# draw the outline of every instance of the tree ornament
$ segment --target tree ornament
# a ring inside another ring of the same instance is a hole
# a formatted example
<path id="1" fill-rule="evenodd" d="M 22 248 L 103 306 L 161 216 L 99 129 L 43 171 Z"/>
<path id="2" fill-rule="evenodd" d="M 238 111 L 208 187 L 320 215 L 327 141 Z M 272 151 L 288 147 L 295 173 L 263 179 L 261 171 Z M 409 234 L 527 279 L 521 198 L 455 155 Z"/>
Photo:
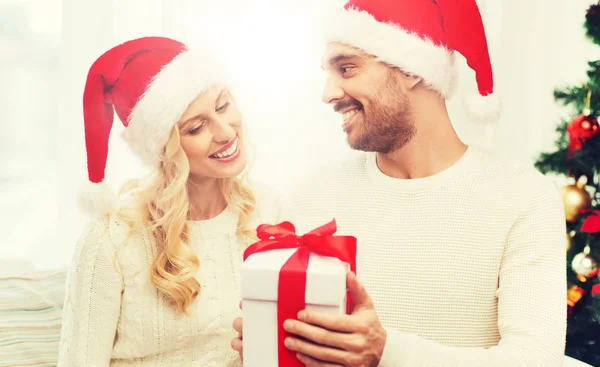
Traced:
<path id="1" fill-rule="evenodd" d="M 588 9 L 586 15 L 586 19 L 585 23 L 586 33 L 587 36 L 590 40 L 600 46 L 600 4 L 592 4 Z"/>
<path id="2" fill-rule="evenodd" d="M 576 307 L 586 293 L 584 289 L 576 285 L 572 285 L 568 288 L 567 293 L 567 302 L 568 306 L 567 311 L 568 316 L 571 316 L 574 308 Z"/>
<path id="3" fill-rule="evenodd" d="M 600 210 L 593 210 L 585 219 L 580 229 L 580 232 L 585 233 L 596 233 L 600 232 Z"/>
<path id="4" fill-rule="evenodd" d="M 593 116 L 590 106 L 591 104 L 591 89 L 588 88 L 588 92 L 585 101 L 585 107 L 581 114 L 576 117 L 567 127 L 567 131 L 569 138 L 568 154 L 570 158 L 576 152 L 582 149 L 584 143 L 590 139 L 600 130 L 600 126 L 595 116 Z"/>
<path id="5" fill-rule="evenodd" d="M 577 254 L 573 259 L 571 264 L 574 272 L 579 275 L 588 279 L 596 276 L 599 272 L 598 264 L 592 256 L 590 256 L 590 248 L 589 243 L 581 253 Z"/>
<path id="6" fill-rule="evenodd" d="M 599 283 L 592 286 L 591 293 L 592 296 L 595 297 L 599 295 L 600 295 L 600 283 Z"/>
<path id="7" fill-rule="evenodd" d="M 582 175 L 575 184 L 565 186 L 560 189 L 560 194 L 561 194 L 565 212 L 566 221 L 572 223 L 577 221 L 580 217 L 582 213 L 590 209 L 592 204 L 592 200 L 590 194 L 584 189 L 587 182 L 587 178 Z"/>
<path id="8" fill-rule="evenodd" d="M 568 252 L 572 249 L 573 245 L 573 239 L 572 235 L 568 232 L 566 234 L 566 251 Z"/>
<path id="9" fill-rule="evenodd" d="M 582 252 L 574 256 L 572 263 L 572 268 L 574 272 L 586 278 L 590 278 L 598 274 L 598 265 L 594 259 L 588 254 Z"/>

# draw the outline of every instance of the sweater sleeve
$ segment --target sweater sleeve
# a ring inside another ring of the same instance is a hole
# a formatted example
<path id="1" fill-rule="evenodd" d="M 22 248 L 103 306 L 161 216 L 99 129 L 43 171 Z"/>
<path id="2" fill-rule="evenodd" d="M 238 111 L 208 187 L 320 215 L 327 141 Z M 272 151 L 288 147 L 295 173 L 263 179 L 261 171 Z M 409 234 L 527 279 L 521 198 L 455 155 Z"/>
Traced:
<path id="1" fill-rule="evenodd" d="M 120 311 L 121 292 L 123 288 L 122 279 L 113 261 L 115 251 L 110 240 L 109 229 L 105 221 L 100 221 L 90 225 L 84 232 L 77 246 L 68 274 L 62 325 L 58 367 L 109 367 Z"/>
<path id="2" fill-rule="evenodd" d="M 498 306 L 498 327 L 501 338 L 497 346 L 486 348 L 446 346 L 399 330 L 387 329 L 388 335 L 380 367 L 408 367 L 425 366 L 448 367 L 452 366 L 469 367 L 557 367 L 562 366 L 566 331 L 566 274 L 565 225 L 564 208 L 555 186 L 548 181 L 543 181 L 542 187 L 531 199 L 512 227 L 507 239 L 499 275 L 499 285 L 497 290 Z"/>

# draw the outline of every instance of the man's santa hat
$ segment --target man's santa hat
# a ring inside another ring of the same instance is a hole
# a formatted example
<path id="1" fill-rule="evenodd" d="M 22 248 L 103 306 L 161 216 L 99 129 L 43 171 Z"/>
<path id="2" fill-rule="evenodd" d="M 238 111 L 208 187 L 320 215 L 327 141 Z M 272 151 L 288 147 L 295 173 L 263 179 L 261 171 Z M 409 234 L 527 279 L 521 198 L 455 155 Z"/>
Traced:
<path id="1" fill-rule="evenodd" d="M 350 0 L 341 11 L 334 13 L 333 18 L 327 18 L 326 37 L 328 42 L 338 42 L 356 47 L 376 57 L 381 61 L 397 67 L 410 74 L 423 78 L 425 83 L 447 99 L 452 93 L 455 79 L 454 60 L 454 50 L 464 56 L 469 67 L 475 71 L 478 89 L 478 93 L 469 96 L 466 101 L 466 110 L 469 117 L 475 121 L 483 123 L 496 122 L 500 116 L 500 102 L 493 93 L 493 76 L 485 32 L 480 13 L 475 0 Z"/>
<path id="2" fill-rule="evenodd" d="M 83 106 L 89 183 L 79 194 L 78 201 L 82 210 L 91 214 L 103 214 L 116 210 L 116 196 L 104 182 L 109 139 L 115 112 L 126 128 L 123 136 L 134 152 L 147 164 L 157 167 L 162 159 L 163 150 L 173 128 L 178 122 L 190 103 L 206 89 L 219 83 L 226 83 L 223 67 L 207 50 L 191 50 L 178 41 L 162 37 L 146 37 L 129 41 L 112 48 L 97 59 L 89 70 L 83 96 Z"/>

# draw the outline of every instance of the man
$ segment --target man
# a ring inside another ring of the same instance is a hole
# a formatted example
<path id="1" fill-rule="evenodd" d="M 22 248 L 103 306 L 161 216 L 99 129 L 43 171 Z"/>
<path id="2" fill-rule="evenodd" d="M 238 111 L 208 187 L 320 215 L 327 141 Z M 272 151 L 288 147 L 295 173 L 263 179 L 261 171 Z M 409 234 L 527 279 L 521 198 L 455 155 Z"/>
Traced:
<path id="1" fill-rule="evenodd" d="M 306 366 L 377 366 L 402 367 L 424 366 L 549 367 L 562 365 L 566 323 L 565 285 L 564 210 L 555 185 L 531 167 L 500 159 L 461 141 L 453 128 L 444 103 L 452 88 L 452 51 L 460 51 L 476 74 L 480 96 L 466 105 L 472 117 L 489 121 L 498 117 L 497 104 L 493 99 L 493 80 L 484 30 L 475 0 L 352 0 L 345 6 L 341 20 L 332 20 L 333 29 L 322 65 L 329 74 L 322 98 L 344 117 L 342 127 L 352 148 L 366 152 L 346 162 L 325 167 L 297 187 L 289 197 L 289 215 L 282 219 L 291 220 L 301 234 L 336 218 L 340 234 L 358 237 L 358 282 L 354 274 L 348 274 L 348 285 L 356 303 L 352 315 L 334 315 L 303 311 L 296 320 L 288 320 L 284 326 L 292 336 L 285 343 Z M 231 341 L 234 348 L 241 352 L 241 338 Z M 233 325 L 241 333 L 240 318 Z"/>

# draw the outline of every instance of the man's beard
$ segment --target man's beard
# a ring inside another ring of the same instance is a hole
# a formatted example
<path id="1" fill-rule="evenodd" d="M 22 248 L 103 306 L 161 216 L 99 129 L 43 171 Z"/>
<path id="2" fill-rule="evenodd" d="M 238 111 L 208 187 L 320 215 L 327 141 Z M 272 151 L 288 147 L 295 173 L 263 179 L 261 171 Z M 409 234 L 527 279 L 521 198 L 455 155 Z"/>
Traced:
<path id="1" fill-rule="evenodd" d="M 351 130 L 348 134 L 348 143 L 352 149 L 387 154 L 400 148 L 409 142 L 415 134 L 415 129 L 411 114 L 410 104 L 406 95 L 398 93 L 396 88 L 389 84 L 368 100 L 369 104 L 368 110 L 357 100 L 351 99 L 338 102 L 334 108 L 338 110 L 345 107 L 354 106 L 360 109 L 362 120 L 358 121 L 351 126 Z M 396 81 L 390 78 L 389 82 L 393 84 Z"/>

